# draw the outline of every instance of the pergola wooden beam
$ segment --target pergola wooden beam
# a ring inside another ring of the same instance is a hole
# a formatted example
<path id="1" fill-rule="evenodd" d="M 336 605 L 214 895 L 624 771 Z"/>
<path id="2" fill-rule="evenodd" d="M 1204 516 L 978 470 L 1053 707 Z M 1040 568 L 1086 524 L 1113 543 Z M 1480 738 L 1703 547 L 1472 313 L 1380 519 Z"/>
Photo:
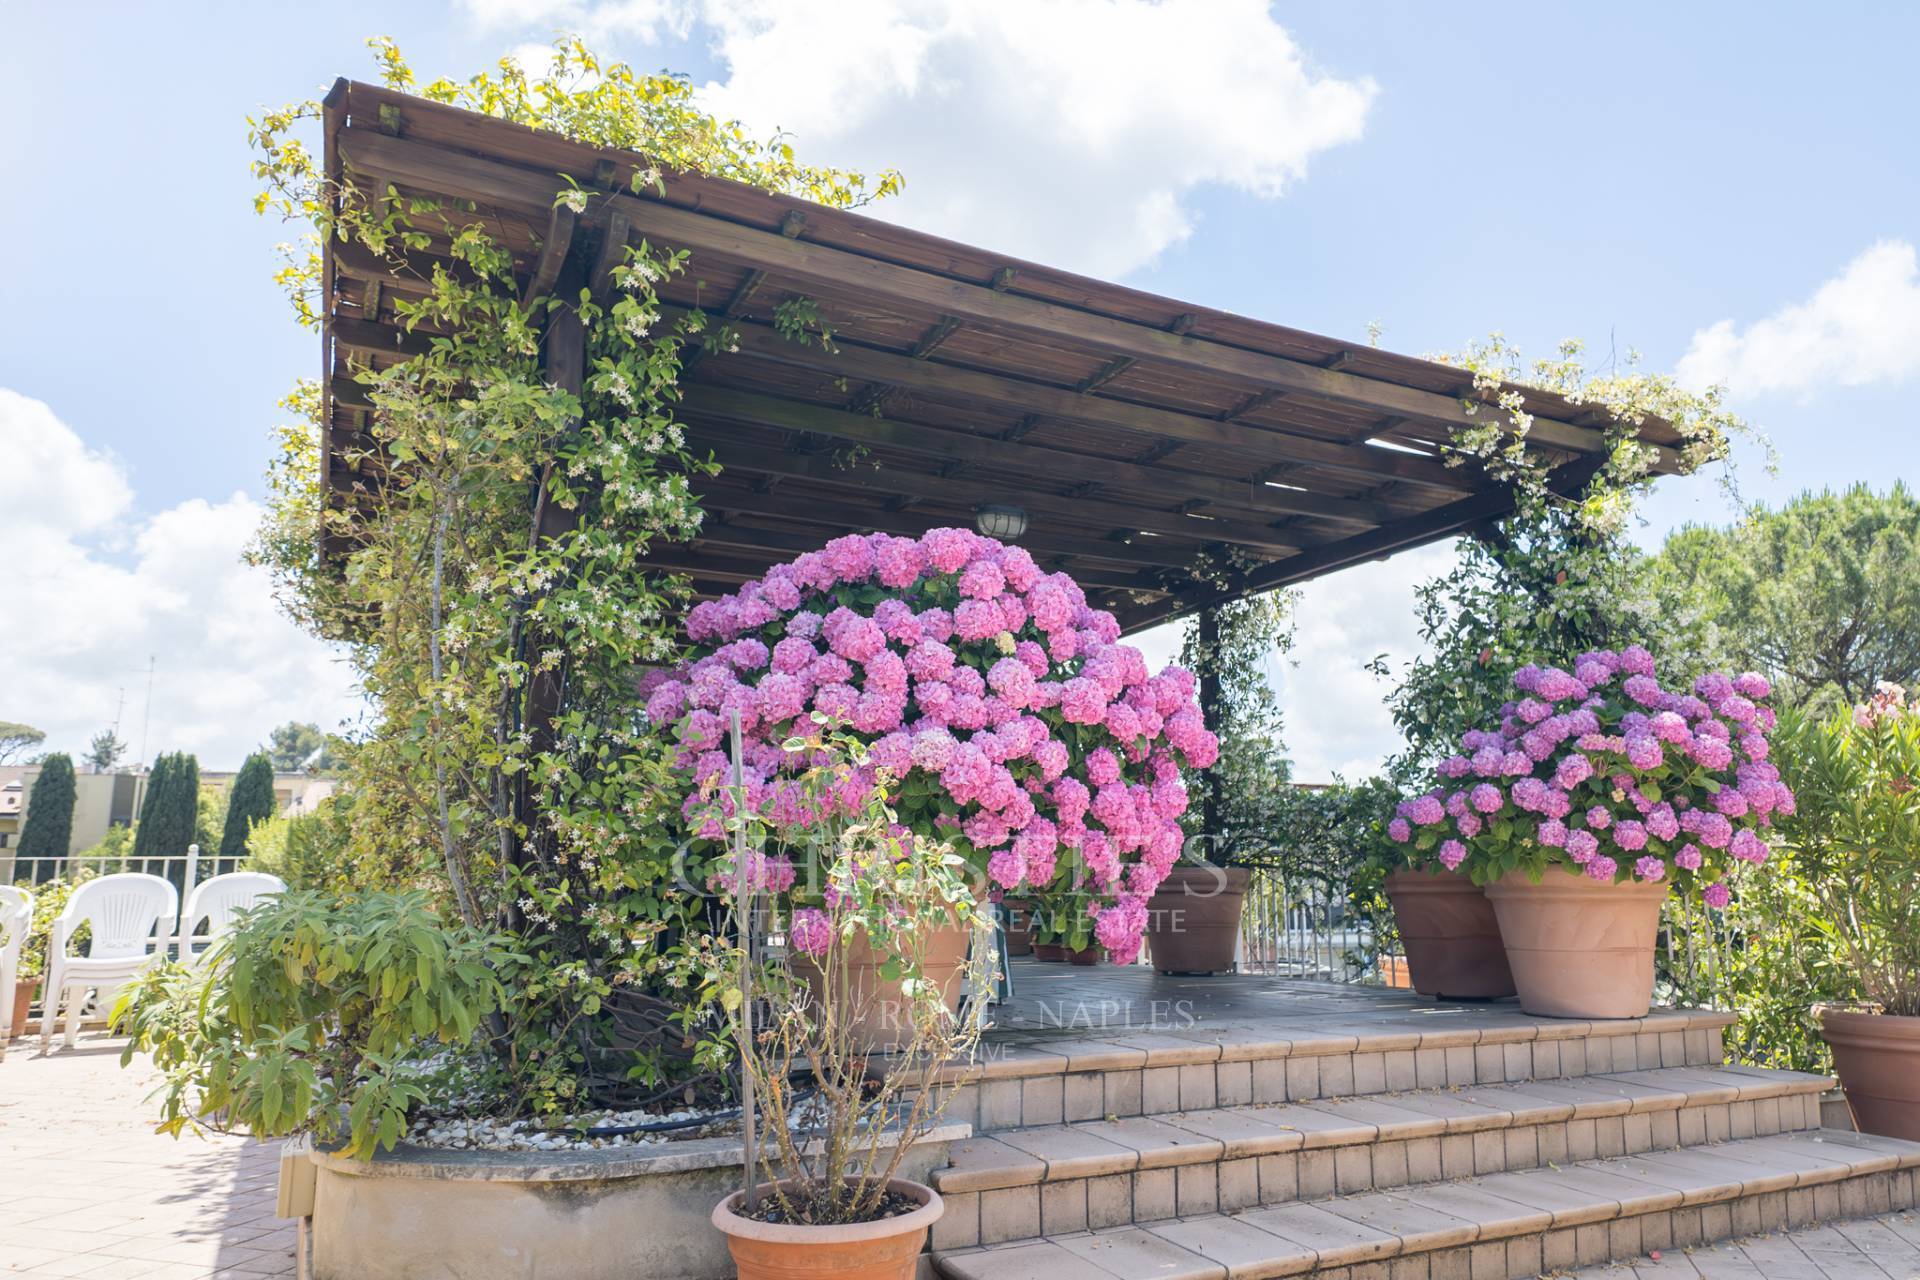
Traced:
<path id="1" fill-rule="evenodd" d="M 1361 562 L 1385 558 L 1397 551 L 1473 530 L 1510 512 L 1511 500 L 1502 494 L 1476 495 L 1387 527 L 1304 551 L 1298 555 L 1247 570 L 1224 587 L 1203 587 L 1170 595 L 1149 605 L 1120 611 L 1124 627 L 1133 629 L 1193 613 L 1244 596 L 1283 588 Z M 1549 489 L 1564 496 L 1576 493 L 1592 480 L 1602 460 L 1588 457 L 1557 467 L 1549 481 Z"/>
<path id="2" fill-rule="evenodd" d="M 1476 488 L 1470 472 L 1444 463 L 1373 446 L 1340 444 L 1262 427 L 1242 425 L 1231 419 L 1203 417 L 895 354 L 842 341 L 826 359 L 764 326 L 739 323 L 734 328 L 742 355 L 808 368 L 828 367 L 854 379 L 884 383 L 930 394 L 956 397 L 1066 421 L 1085 422 L 1194 443 L 1244 449 L 1259 460 L 1281 457 L 1366 476 L 1388 475 L 1443 492 L 1461 494 Z"/>
<path id="3" fill-rule="evenodd" d="M 759 548 L 796 554 L 815 549 L 844 526 L 847 510 L 823 513 L 818 504 L 802 500 L 792 501 L 697 483 L 693 486 L 703 510 L 720 518 L 705 521 L 693 544 Z M 1034 556 L 1091 560 L 1120 565 L 1147 565 L 1178 570 L 1191 569 L 1198 547 L 1139 535 L 1128 541 L 1077 536 L 1051 528 L 1031 531 L 1018 542 Z M 917 538 L 927 528 L 925 520 L 876 508 L 863 508 L 854 513 L 862 524 L 876 531 Z M 779 517 L 797 522 L 822 521 L 831 532 L 778 530 L 740 523 L 735 517 L 741 514 Z"/>
<path id="4" fill-rule="evenodd" d="M 1460 426 L 1482 426 L 1498 412 L 1489 405 L 1468 405 L 1469 378 L 1462 372 L 1462 396 L 1453 396 L 1159 329 L 1017 293 L 974 284 L 631 195 L 594 193 L 588 218 L 618 211 L 630 220 L 634 233 L 655 242 L 754 264 L 787 278 L 825 288 L 848 287 L 997 328 L 1073 345 L 1107 359 L 1128 357 L 1246 381 L 1258 390 L 1279 389 L 1380 412 Z M 552 207 L 552 182 L 522 167 L 346 124 L 339 131 L 339 146 L 349 165 L 382 175 L 404 175 L 407 181 L 439 192 L 458 193 L 529 213 Z M 1611 447 L 1603 431 L 1536 414 L 1528 432 L 1535 441 L 1581 453 L 1607 453 Z M 1679 457 L 1666 446 L 1655 446 L 1657 471 L 1679 470 Z"/>
<path id="5" fill-rule="evenodd" d="M 729 470 L 799 478 L 889 495 L 900 494 L 932 501 L 978 503 L 1001 501 L 1008 497 L 1005 486 L 838 459 L 826 454 L 794 454 L 742 444 L 720 444 L 707 447 L 715 460 Z M 1022 492 L 1020 502 L 1032 512 L 1076 526 L 1152 532 L 1200 543 L 1229 542 L 1284 556 L 1300 549 L 1301 540 L 1289 531 L 1252 522 L 1110 502 Z"/>
<path id="6" fill-rule="evenodd" d="M 695 384 L 683 388 L 683 409 L 695 416 L 812 433 L 863 444 L 895 448 L 965 463 L 1014 469 L 1037 468 L 1084 482 L 1133 486 L 1257 515 L 1309 515 L 1342 523 L 1372 527 L 1393 519 L 1396 513 L 1384 503 L 1340 498 L 1235 479 L 1149 466 L 914 424 L 725 387 Z"/>

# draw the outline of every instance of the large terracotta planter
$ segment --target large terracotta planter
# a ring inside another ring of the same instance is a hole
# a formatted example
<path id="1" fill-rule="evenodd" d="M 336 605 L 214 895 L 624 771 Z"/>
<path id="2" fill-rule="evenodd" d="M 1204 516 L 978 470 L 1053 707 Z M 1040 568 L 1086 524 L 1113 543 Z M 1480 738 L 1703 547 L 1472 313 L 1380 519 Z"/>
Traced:
<path id="1" fill-rule="evenodd" d="M 1654 949 L 1662 905 L 1670 887 L 1664 882 L 1603 883 L 1550 867 L 1538 885 L 1522 875 L 1505 877 L 1484 889 L 1495 911 L 1522 1009 L 1532 1015 L 1578 1018 L 1628 1018 L 1644 1016 L 1650 1007 L 1654 976 Z"/>
<path id="2" fill-rule="evenodd" d="M 902 1215 L 873 1222 L 831 1226 L 805 1226 L 765 1223 L 735 1213 L 744 1193 L 734 1192 L 714 1208 L 711 1220 L 725 1236 L 741 1280 L 800 1280 L 816 1277 L 826 1280 L 912 1280 L 931 1225 L 943 1215 L 943 1201 L 930 1187 L 904 1179 L 893 1179 L 889 1189 L 918 1201 L 921 1207 Z"/>
<path id="3" fill-rule="evenodd" d="M 879 973 L 889 956 L 872 947 L 863 930 L 845 942 L 844 972 L 849 991 L 835 994 L 858 1003 L 852 1033 L 855 1045 L 866 1051 L 898 1048 L 911 1040 L 914 1032 L 905 1015 L 906 1003 L 899 980 L 886 979 Z M 925 929 L 926 947 L 923 960 L 925 978 L 940 984 L 949 1011 L 957 1011 L 964 995 L 970 930 L 966 925 L 950 924 Z M 812 958 L 796 954 L 790 962 L 794 970 L 816 994 L 824 989 L 828 977 Z"/>
<path id="4" fill-rule="evenodd" d="M 1920 1017 L 1887 1015 L 1826 1008 L 1819 1010 L 1823 1037 L 1833 1050 L 1837 1074 L 1857 1128 L 1863 1132 L 1920 1141 Z"/>
<path id="5" fill-rule="evenodd" d="M 1146 937 L 1154 969 L 1163 974 L 1220 973 L 1233 969 L 1243 900 L 1251 879 L 1249 869 L 1206 866 L 1180 866 L 1173 869 L 1149 901 Z"/>
<path id="6" fill-rule="evenodd" d="M 1031 902 L 1009 898 L 1000 903 L 1004 917 L 1004 929 L 1009 957 L 1030 955 L 1033 951 L 1033 930 L 1035 907 Z"/>
<path id="7" fill-rule="evenodd" d="M 12 1009 L 11 1024 L 6 1033 L 9 1039 L 18 1038 L 24 1034 L 30 1011 L 29 1007 L 38 989 L 40 980 L 36 978 L 16 979 L 14 1004 Z"/>
<path id="8" fill-rule="evenodd" d="M 1397 870 L 1387 877 L 1384 889 L 1393 906 L 1412 988 L 1423 996 L 1448 999 L 1490 999 L 1515 995 L 1515 986 L 1495 910 L 1482 889 L 1458 873 Z"/>

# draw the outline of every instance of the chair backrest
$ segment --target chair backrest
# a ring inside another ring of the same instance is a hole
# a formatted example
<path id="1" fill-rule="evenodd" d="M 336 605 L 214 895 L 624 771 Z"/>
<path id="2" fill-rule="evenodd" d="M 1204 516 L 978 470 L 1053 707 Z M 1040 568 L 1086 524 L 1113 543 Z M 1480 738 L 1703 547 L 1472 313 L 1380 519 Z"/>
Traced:
<path id="1" fill-rule="evenodd" d="M 119 873 L 86 881 L 76 888 L 63 911 L 61 921 L 67 925 L 63 936 L 70 937 L 81 920 L 88 922 L 92 938 L 87 956 L 97 959 L 130 957 L 145 954 L 154 940 L 155 926 L 161 925 L 163 932 L 173 926 L 179 898 L 173 884 L 159 877 L 141 873 Z"/>
<path id="2" fill-rule="evenodd" d="M 0 885 L 0 954 L 16 953 L 23 946 L 26 936 L 30 931 L 34 905 L 34 894 L 11 886 Z"/>
<path id="3" fill-rule="evenodd" d="M 234 872 L 214 877 L 197 886 L 189 898 L 180 923 L 182 938 L 190 936 L 203 918 L 208 922 L 209 935 L 217 935 L 229 925 L 237 912 L 256 906 L 265 899 L 284 892 L 287 886 L 279 877 L 263 872 Z"/>

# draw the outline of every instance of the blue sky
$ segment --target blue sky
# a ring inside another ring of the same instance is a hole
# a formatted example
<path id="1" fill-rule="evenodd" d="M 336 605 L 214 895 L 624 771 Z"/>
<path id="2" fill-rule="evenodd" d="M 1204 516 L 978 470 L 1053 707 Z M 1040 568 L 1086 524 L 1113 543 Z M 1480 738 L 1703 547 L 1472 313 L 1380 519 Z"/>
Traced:
<path id="1" fill-rule="evenodd" d="M 150 651 L 159 668 L 148 752 L 186 744 L 223 766 L 288 714 L 336 720 L 352 704 L 344 670 L 257 608 L 258 581 L 231 563 L 251 516 L 277 398 L 318 359 L 271 284 L 274 244 L 290 232 L 251 215 L 244 116 L 266 104 L 319 93 L 336 74 L 371 76 L 365 36 L 394 35 L 422 73 L 464 72 L 569 28 L 641 66 L 681 69 L 752 125 L 790 125 L 806 158 L 902 168 L 909 192 L 891 216 L 1200 303 L 1355 339 L 1378 320 L 1386 346 L 1415 353 L 1448 349 L 1497 328 L 1532 352 L 1580 335 L 1597 353 L 1638 348 L 1649 368 L 1717 374 L 1780 447 L 1781 474 L 1743 469 L 1747 496 L 1777 499 L 1807 486 L 1917 478 L 1910 399 L 1920 367 L 1920 173 L 1912 137 L 1920 112 L 1909 52 L 1920 45 L 1920 7 L 1735 5 L 1291 4 L 1265 12 L 1251 0 L 1210 0 L 1158 9 L 1099 0 L 765 4 L 745 0 L 438 0 L 326 6 L 0 5 L 0 280 L 0 445 L 8 563 L 37 565 L 10 613 L 12 694 L 0 717 L 42 720 L 68 748 L 111 719 L 121 686 L 137 704 Z M 1308 773 L 1361 763 L 1388 746 L 1376 708 L 1336 703 L 1378 698 L 1356 666 L 1382 648 L 1409 653 L 1404 589 L 1445 560 L 1440 551 L 1310 587 L 1297 669 L 1276 669 Z M 1714 485 L 1670 481 L 1648 506 L 1650 541 L 1681 519 L 1727 517 Z M 68 643 L 58 663 L 26 644 L 39 615 Z M 1116 234 L 1082 245 L 1064 229 L 1105 212 Z"/>

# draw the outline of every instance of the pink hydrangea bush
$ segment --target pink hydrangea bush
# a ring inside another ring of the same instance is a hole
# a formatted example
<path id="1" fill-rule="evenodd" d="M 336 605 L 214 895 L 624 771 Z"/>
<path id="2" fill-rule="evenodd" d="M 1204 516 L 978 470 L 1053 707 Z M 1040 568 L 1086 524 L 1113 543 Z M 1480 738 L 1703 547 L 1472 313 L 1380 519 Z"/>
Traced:
<path id="1" fill-rule="evenodd" d="M 1759 865 L 1770 856 L 1765 836 L 1775 814 L 1793 814 L 1795 798 L 1769 759 L 1768 735 L 1775 726 L 1768 682 L 1758 674 L 1701 676 L 1689 692 L 1669 691 L 1658 682 L 1653 656 L 1641 647 L 1582 654 L 1571 673 L 1554 667 L 1525 666 L 1513 680 L 1522 697 L 1503 706 L 1499 727 L 1466 733 L 1459 753 L 1440 762 L 1438 786 L 1402 802 L 1387 830 L 1416 864 L 1462 868 L 1482 885 L 1518 869 L 1536 877 L 1553 864 L 1604 882 L 1669 880 L 1700 890 L 1708 906 L 1725 907 L 1731 897 L 1724 877 L 1736 861 Z"/>
<path id="2" fill-rule="evenodd" d="M 915 539 L 879 534 L 843 537 L 774 569 L 731 596 L 695 606 L 685 623 L 695 656 L 673 671 L 651 673 L 642 684 L 648 719 L 676 734 L 680 762 L 694 780 L 685 811 L 697 837 L 721 836 L 710 783 L 726 773 L 725 729 L 730 711 L 742 715 L 749 804 L 780 826 L 805 826 L 818 804 L 794 778 L 807 762 L 780 745 L 820 716 L 866 743 L 867 757 L 835 802 L 852 812 L 879 776 L 892 780 L 892 803 L 906 829 L 953 844 L 998 891 L 1090 895 L 1084 928 L 1120 963 L 1136 957 L 1147 918 L 1146 902 L 1180 855 L 1187 796 L 1180 767 L 1207 768 L 1219 752 L 1195 702 L 1193 675 L 1175 666 L 1151 676 L 1139 650 L 1118 643 L 1119 625 L 1110 613 L 1091 608 L 1069 574 L 1043 573 L 1025 550 L 957 528 L 939 528 Z"/>

